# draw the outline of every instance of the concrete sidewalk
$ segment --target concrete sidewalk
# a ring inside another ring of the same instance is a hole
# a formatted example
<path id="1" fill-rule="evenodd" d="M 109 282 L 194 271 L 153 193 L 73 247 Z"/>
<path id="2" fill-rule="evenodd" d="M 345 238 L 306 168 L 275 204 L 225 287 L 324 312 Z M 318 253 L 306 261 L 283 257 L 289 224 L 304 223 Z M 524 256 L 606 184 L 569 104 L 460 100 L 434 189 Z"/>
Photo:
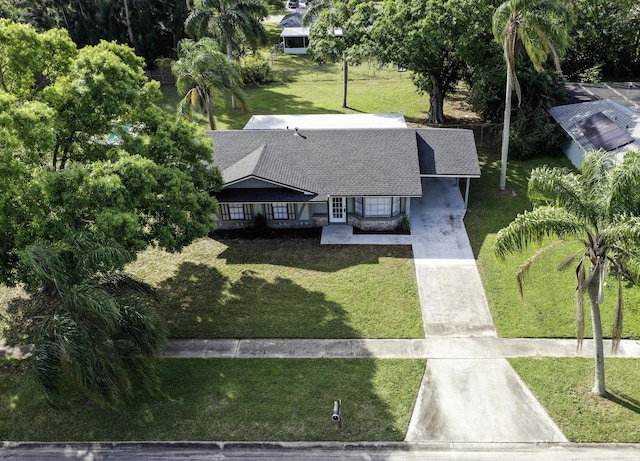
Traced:
<path id="1" fill-rule="evenodd" d="M 575 339 L 533 339 L 432 337 L 420 339 L 265 339 L 171 340 L 165 348 L 163 356 L 168 358 L 362 358 L 439 359 L 496 359 L 522 357 L 581 357 L 592 358 L 594 353 L 592 340 L 585 340 L 582 349 L 578 352 Z M 614 356 L 611 352 L 610 341 L 605 341 L 605 356 L 624 358 L 640 358 L 640 340 L 623 340 Z M 0 347 L 0 356 L 16 356 Z"/>

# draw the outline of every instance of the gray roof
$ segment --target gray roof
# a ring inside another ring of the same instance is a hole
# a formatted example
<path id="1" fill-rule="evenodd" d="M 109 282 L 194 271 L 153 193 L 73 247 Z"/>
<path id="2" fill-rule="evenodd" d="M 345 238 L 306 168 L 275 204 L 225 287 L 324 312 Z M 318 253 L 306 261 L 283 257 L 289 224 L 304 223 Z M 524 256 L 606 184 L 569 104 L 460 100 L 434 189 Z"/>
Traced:
<path id="1" fill-rule="evenodd" d="M 296 11 L 285 15 L 278 25 L 277 28 L 301 27 L 302 22 L 302 18 L 305 10 L 296 9 Z"/>
<path id="2" fill-rule="evenodd" d="M 600 146 L 598 142 L 594 143 L 595 138 L 589 139 L 588 131 L 585 127 L 585 122 L 596 114 L 601 113 L 609 119 L 632 138 L 633 142 L 610 150 L 616 155 L 632 149 L 640 149 L 640 116 L 627 107 L 610 100 L 598 100 L 589 102 L 552 107 L 548 111 L 555 120 L 584 151 L 597 150 Z"/>
<path id="3" fill-rule="evenodd" d="M 473 133 L 467 130 L 439 129 L 395 129 L 312 130 L 263 130 L 207 131 L 214 144 L 214 164 L 221 170 L 226 186 L 239 185 L 245 180 L 256 179 L 275 187 L 282 186 L 314 197 L 310 200 L 323 201 L 329 196 L 421 196 L 420 166 L 424 164 L 424 174 L 478 177 L 480 173 Z"/>
<path id="4" fill-rule="evenodd" d="M 473 131 L 464 129 L 416 129 L 421 176 L 430 176 L 480 177 L 480 167 L 478 161 L 476 146 Z"/>

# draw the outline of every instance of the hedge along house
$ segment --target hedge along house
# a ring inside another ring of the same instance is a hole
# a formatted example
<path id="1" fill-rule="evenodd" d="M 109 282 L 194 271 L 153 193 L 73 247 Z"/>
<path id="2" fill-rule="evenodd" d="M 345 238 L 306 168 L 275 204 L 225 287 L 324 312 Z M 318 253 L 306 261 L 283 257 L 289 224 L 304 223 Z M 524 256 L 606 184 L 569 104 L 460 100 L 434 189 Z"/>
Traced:
<path id="1" fill-rule="evenodd" d="M 258 214 L 265 216 L 270 227 L 315 227 L 335 224 L 348 224 L 364 230 L 394 230 L 404 217 L 410 215 L 410 198 L 422 196 L 421 177 L 444 177 L 467 178 L 465 203 L 468 198 L 468 179 L 480 177 L 480 172 L 473 134 L 470 130 L 397 128 L 387 129 L 303 129 L 277 130 L 207 131 L 214 144 L 214 164 L 222 173 L 224 182 L 223 189 L 215 194 L 220 206 L 216 222 L 219 229 L 249 227 Z"/>
<path id="2" fill-rule="evenodd" d="M 580 168 L 586 153 L 592 150 L 604 150 L 618 156 L 624 155 L 626 151 L 640 148 L 640 111 L 622 105 L 610 100 L 599 100 L 551 107 L 548 112 L 563 129 L 567 133 L 568 139 L 564 149 L 565 154 L 576 168 Z"/>

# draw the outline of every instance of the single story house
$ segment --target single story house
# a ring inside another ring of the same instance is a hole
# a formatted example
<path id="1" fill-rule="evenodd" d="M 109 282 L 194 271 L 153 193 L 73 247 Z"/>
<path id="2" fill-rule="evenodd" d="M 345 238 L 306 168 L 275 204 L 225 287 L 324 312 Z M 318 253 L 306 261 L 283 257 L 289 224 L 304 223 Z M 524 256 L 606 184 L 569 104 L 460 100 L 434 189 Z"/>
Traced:
<path id="1" fill-rule="evenodd" d="M 281 33 L 283 48 L 283 54 L 304 54 L 308 53 L 310 29 L 309 27 L 285 27 Z M 338 37 L 342 37 L 343 33 L 341 29 L 336 28 L 333 32 Z"/>
<path id="2" fill-rule="evenodd" d="M 636 111 L 631 108 L 610 100 L 598 100 L 586 102 L 551 107 L 548 112 L 567 134 L 568 138 L 564 151 L 566 155 L 576 168 L 580 168 L 586 152 L 593 150 L 603 150 L 619 156 L 632 149 L 640 149 L 640 112 Z"/>
<path id="3" fill-rule="evenodd" d="M 223 189 L 215 194 L 219 204 L 217 223 L 218 229 L 230 229 L 250 226 L 258 213 L 265 216 L 270 227 L 315 227 L 339 223 L 346 223 L 363 230 L 392 230 L 410 213 L 410 198 L 422 196 L 421 177 L 467 178 L 465 204 L 468 199 L 469 179 L 480 177 L 480 171 L 473 131 L 460 129 L 379 128 L 375 129 L 316 129 L 292 128 L 281 130 L 207 131 L 214 144 L 214 165 L 220 169 L 224 182 Z"/>

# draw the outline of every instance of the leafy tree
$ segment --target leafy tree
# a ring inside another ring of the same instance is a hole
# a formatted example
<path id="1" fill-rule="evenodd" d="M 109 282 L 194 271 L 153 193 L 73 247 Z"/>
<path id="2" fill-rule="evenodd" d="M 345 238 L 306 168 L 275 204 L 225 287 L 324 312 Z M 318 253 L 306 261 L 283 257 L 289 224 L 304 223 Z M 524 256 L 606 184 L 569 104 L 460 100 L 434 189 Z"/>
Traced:
<path id="1" fill-rule="evenodd" d="M 157 359 L 165 337 L 160 321 L 144 304 L 144 297 L 153 296 L 153 288 L 123 272 L 124 265 L 134 257 L 116 244 L 97 244 L 79 235 L 72 242 L 55 244 L 39 243 L 30 245 L 21 253 L 21 262 L 34 273 L 33 285 L 42 287 L 39 296 L 42 309 L 38 318 L 40 323 L 35 341 L 33 359 L 36 379 L 45 398 L 54 405 L 62 405 L 69 396 L 70 391 L 78 390 L 96 402 L 109 407 L 120 407 L 132 396 L 135 388 L 154 393 L 159 387 Z"/>
<path id="2" fill-rule="evenodd" d="M 371 34 L 376 44 L 376 52 L 382 62 L 395 64 L 414 72 L 414 83 L 420 91 L 429 92 L 430 104 L 427 121 L 433 123 L 444 123 L 446 119 L 443 112 L 444 99 L 460 79 L 461 71 L 466 68 L 468 60 L 478 52 L 478 47 L 485 42 L 486 32 L 484 25 L 492 5 L 474 0 L 411 0 L 404 2 L 385 0 L 380 13 L 376 17 Z"/>
<path id="3" fill-rule="evenodd" d="M 620 339 L 622 330 L 622 274 L 630 275 L 634 281 L 638 281 L 638 272 L 629 268 L 636 268 L 640 238 L 640 151 L 627 153 L 621 163 L 617 164 L 610 154 L 599 152 L 588 153 L 583 163 L 581 174 L 564 169 L 543 167 L 534 169 L 529 180 L 528 193 L 530 198 L 536 205 L 533 210 L 521 214 L 507 227 L 499 231 L 495 246 L 495 253 L 502 258 L 507 254 L 521 251 L 532 242 L 542 242 L 545 237 L 556 236 L 565 244 L 565 239 L 576 239 L 584 246 L 579 253 L 572 255 L 567 261 L 567 265 L 576 258 L 580 258 L 576 268 L 577 284 L 577 335 L 580 346 L 584 333 L 584 311 L 583 306 L 585 291 L 590 302 L 595 354 L 595 380 L 592 392 L 600 396 L 606 395 L 602 329 L 599 305 L 603 302 L 603 288 L 609 266 L 614 268 L 619 282 L 618 299 L 612 336 L 615 350 Z M 539 256 L 558 244 L 552 243 L 525 262 L 518 272 L 518 281 L 522 285 L 522 276 Z"/>
<path id="4" fill-rule="evenodd" d="M 53 168 L 64 169 L 70 159 L 81 161 L 86 158 L 84 146 L 97 137 L 104 137 L 130 119 L 134 111 L 142 101 L 151 98 L 160 99 L 157 82 L 148 82 L 143 71 L 144 61 L 135 55 L 130 47 L 109 42 L 100 42 L 97 46 L 83 48 L 70 66 L 69 72 L 44 89 L 43 94 L 46 101 L 56 112 L 54 127 L 56 135 L 56 144 L 52 154 L 51 164 Z M 152 97 L 146 93 L 156 93 Z"/>
<path id="5" fill-rule="evenodd" d="M 331 3 L 327 1 L 319 0 L 311 5 L 303 17 L 302 24 L 306 26 L 311 25 L 309 51 L 313 59 L 320 63 L 341 61 L 343 68 L 343 108 L 347 108 L 348 69 L 349 65 L 358 65 L 373 52 L 373 44 L 369 34 L 375 14 L 375 7 L 373 3 L 360 0 L 351 0 L 347 1 L 337 0 Z"/>
<path id="6" fill-rule="evenodd" d="M 244 109 L 244 94 L 237 84 L 242 81 L 239 66 L 233 61 L 217 50 L 217 44 L 213 39 L 206 37 L 196 42 L 188 39 L 183 40 L 180 44 L 178 60 L 172 63 L 172 70 L 177 79 L 176 84 L 179 94 L 183 97 L 177 110 L 180 115 L 185 115 L 191 120 L 192 107 L 201 104 L 208 118 L 210 128 L 215 131 L 216 127 L 213 110 L 216 99 L 222 94 L 228 94 L 236 98 Z"/>
<path id="7" fill-rule="evenodd" d="M 216 201 L 210 194 L 221 186 L 220 171 L 211 167 L 212 149 L 210 140 L 190 124 L 169 119 L 155 103 L 160 98 L 159 85 L 146 79 L 142 70 L 143 62 L 129 47 L 106 42 L 78 51 L 68 45 L 68 36 L 55 31 L 37 35 L 35 54 L 41 56 L 50 55 L 59 58 L 59 63 L 33 64 L 30 78 L 19 85 L 11 86 L 12 94 L 0 90 L 0 179 L 1 214 L 0 219 L 0 282 L 12 285 L 30 277 L 29 270 L 19 265 L 19 252 L 34 242 L 66 242 L 80 232 L 99 242 L 114 240 L 134 253 L 150 245 L 158 245 L 170 251 L 177 251 L 195 239 L 208 234 L 213 226 L 211 215 L 216 210 Z M 8 27 L 14 26 L 3 21 L 0 25 L 0 35 Z M 7 75 L 16 74 L 8 61 Z"/>
<path id="8" fill-rule="evenodd" d="M 43 0 L 36 2 L 28 0 L 15 0 L 5 15 L 15 21 L 30 24 L 37 30 L 43 31 L 55 28 L 65 28 L 74 41 L 81 47 L 98 44 L 101 40 L 127 43 L 135 48 L 137 54 L 145 58 L 148 65 L 160 57 L 172 57 L 178 42 L 184 35 L 184 22 L 188 14 L 187 2 L 182 0 L 175 1 L 157 0 Z"/>
<path id="9" fill-rule="evenodd" d="M 579 79 L 581 75 L 593 70 L 599 70 L 600 74 L 599 78 L 609 79 L 640 75 L 640 11 L 636 0 L 572 0 L 570 4 L 572 8 L 575 24 L 572 34 L 574 45 L 568 50 L 563 63 L 563 68 L 571 79 Z"/>
<path id="10" fill-rule="evenodd" d="M 560 58 L 564 53 L 570 42 L 568 31 L 571 23 L 570 13 L 565 3 L 561 0 L 508 0 L 496 9 L 493 18 L 493 32 L 496 41 L 502 45 L 507 68 L 506 72 L 507 76 L 504 117 L 501 163 L 500 190 L 506 190 L 506 171 L 508 158 L 512 92 L 515 90 L 517 97 L 521 100 L 521 91 L 515 69 L 516 57 L 519 46 L 523 45 L 536 70 L 541 71 L 550 54 L 553 58 L 560 74 Z"/>

